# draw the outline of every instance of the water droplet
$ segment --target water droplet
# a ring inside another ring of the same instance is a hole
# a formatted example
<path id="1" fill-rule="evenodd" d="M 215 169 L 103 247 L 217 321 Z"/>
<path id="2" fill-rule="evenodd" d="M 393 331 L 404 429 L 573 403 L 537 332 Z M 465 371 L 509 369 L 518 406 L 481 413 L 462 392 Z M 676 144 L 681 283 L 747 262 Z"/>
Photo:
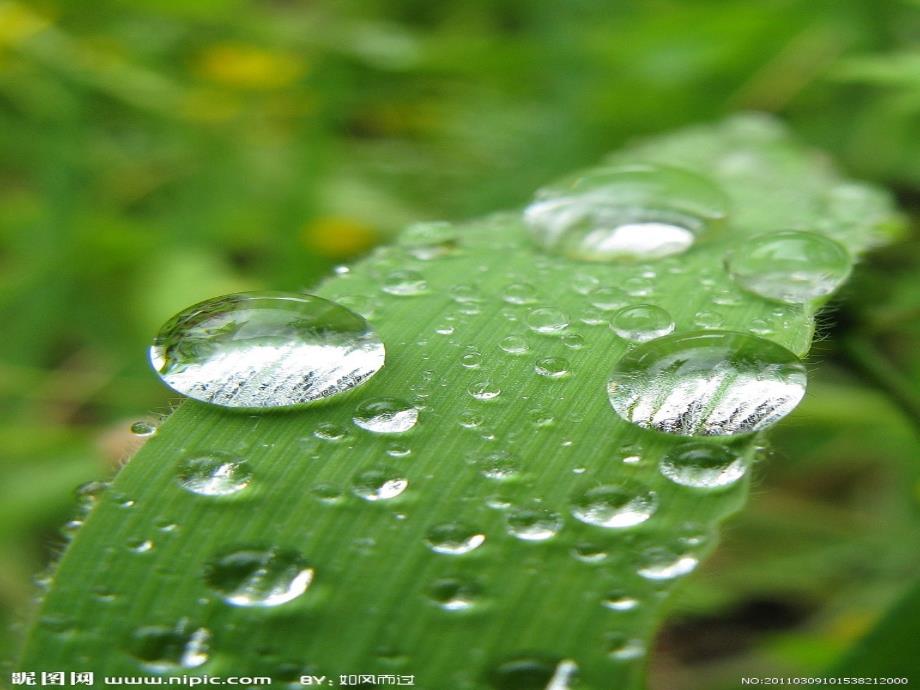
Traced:
<path id="1" fill-rule="evenodd" d="M 592 306 L 604 311 L 610 311 L 620 309 L 629 304 L 630 298 L 623 289 L 615 287 L 603 287 L 595 290 L 588 295 L 589 300 Z"/>
<path id="2" fill-rule="evenodd" d="M 130 427 L 130 432 L 136 436 L 143 438 L 149 437 L 155 434 L 157 430 L 157 426 L 153 423 L 145 420 L 141 420 L 133 423 Z"/>
<path id="3" fill-rule="evenodd" d="M 348 434 L 347 430 L 343 427 L 335 423 L 329 422 L 325 422 L 318 425 L 312 434 L 318 439 L 333 442 L 337 442 L 346 438 Z"/>
<path id="4" fill-rule="evenodd" d="M 699 489 L 722 489 L 735 483 L 747 472 L 744 458 L 725 446 L 716 444 L 698 442 L 681 445 L 668 452 L 662 460 L 660 466 L 661 473 L 675 483 Z"/>
<path id="5" fill-rule="evenodd" d="M 549 427 L 555 423 L 555 419 L 552 414 L 545 410 L 538 408 L 528 410 L 528 416 L 533 427 L 539 429 Z"/>
<path id="6" fill-rule="evenodd" d="M 679 552 L 667 547 L 652 547 L 645 550 L 641 556 L 641 563 L 637 573 L 648 580 L 661 581 L 674 579 L 688 574 L 696 568 L 699 562 L 698 558 L 692 554 Z"/>
<path id="7" fill-rule="evenodd" d="M 389 294 L 397 296 L 413 296 L 424 294 L 428 289 L 428 284 L 424 277 L 418 272 L 411 270 L 396 270 L 387 275 L 382 284 L 382 290 Z"/>
<path id="8" fill-rule="evenodd" d="M 491 381 L 485 380 L 472 383 L 469 385 L 467 390 L 470 395 L 476 399 L 482 401 L 488 401 L 497 398 L 501 393 L 501 388 Z"/>
<path id="9" fill-rule="evenodd" d="M 473 551 L 483 544 L 486 538 L 484 534 L 469 526 L 461 523 L 451 522 L 432 527 L 427 533 L 426 542 L 433 551 L 443 554 L 458 555 Z"/>
<path id="10" fill-rule="evenodd" d="M 764 298 L 791 304 L 802 304 L 830 294 L 845 281 L 852 267 L 847 250 L 829 237 L 806 231 L 781 231 L 758 236 L 746 241 L 726 257 L 726 269 L 733 280 L 741 287 L 752 293 Z"/>
<path id="11" fill-rule="evenodd" d="M 399 443 L 391 443 L 386 450 L 386 454 L 395 458 L 404 458 L 410 456 L 412 452 L 411 448 L 407 445 Z"/>
<path id="12" fill-rule="evenodd" d="M 447 221 L 417 223 L 409 226 L 398 236 L 398 243 L 405 248 L 416 258 L 422 260 L 430 260 L 439 258 L 451 252 L 457 247 L 458 233 L 456 227 Z"/>
<path id="13" fill-rule="evenodd" d="M 129 550 L 135 553 L 146 553 L 152 551 L 154 548 L 154 544 L 152 540 L 141 538 L 128 539 L 127 546 Z"/>
<path id="14" fill-rule="evenodd" d="M 509 534 L 526 541 L 543 541 L 551 539 L 559 532 L 563 524 L 562 517 L 556 512 L 540 507 L 526 507 L 513 509 L 506 517 Z"/>
<path id="15" fill-rule="evenodd" d="M 600 280 L 594 276 L 588 274 L 580 273 L 574 276 L 572 280 L 572 287 L 578 294 L 586 295 L 599 286 Z"/>
<path id="16" fill-rule="evenodd" d="M 444 578 L 436 581 L 431 585 L 428 591 L 430 599 L 443 609 L 450 611 L 460 611 L 472 609 L 481 597 L 482 589 L 477 583 L 455 578 Z"/>
<path id="17" fill-rule="evenodd" d="M 354 424 L 365 430 L 382 434 L 394 434 L 403 433 L 413 428 L 417 422 L 419 414 L 418 409 L 410 404 L 397 398 L 383 397 L 362 402 L 357 406 L 353 418 Z"/>
<path id="18" fill-rule="evenodd" d="M 702 331 L 664 337 L 642 344 L 620 359 L 608 384 L 608 394 L 613 408 L 620 417 L 641 427 L 686 436 L 725 436 L 748 433 L 767 428 L 788 414 L 803 397 L 806 385 L 805 367 L 792 353 L 776 343 L 746 334 L 726 331 Z"/>
<path id="19" fill-rule="evenodd" d="M 520 472 L 520 464 L 516 457 L 506 451 L 499 451 L 488 454 L 479 464 L 481 473 L 487 478 L 499 481 L 506 481 L 514 478 L 518 476 Z"/>
<path id="20" fill-rule="evenodd" d="M 210 496 L 227 496 L 243 490 L 250 484 L 252 472 L 247 462 L 239 457 L 219 452 L 191 456 L 182 460 L 177 467 L 177 479 L 183 489 L 196 494 Z"/>
<path id="21" fill-rule="evenodd" d="M 619 633 L 615 633 L 608 636 L 607 641 L 608 656 L 615 661 L 625 661 L 637 659 L 645 655 L 646 651 L 645 645 L 641 639 L 627 638 Z"/>
<path id="22" fill-rule="evenodd" d="M 529 350 L 526 340 L 520 336 L 515 336 L 511 335 L 504 338 L 499 344 L 500 348 L 508 354 L 517 355 L 526 354 Z"/>
<path id="23" fill-rule="evenodd" d="M 206 628 L 189 629 L 184 622 L 173 628 L 165 626 L 146 626 L 136 629 L 131 636 L 130 645 L 131 652 L 139 661 L 145 670 L 155 673 L 161 673 L 199 667 L 208 661 L 210 634 Z"/>
<path id="24" fill-rule="evenodd" d="M 502 295 L 503 300 L 509 304 L 522 305 L 531 304 L 537 301 L 537 292 L 535 287 L 528 283 L 513 283 L 505 286 Z"/>
<path id="25" fill-rule="evenodd" d="M 580 334 L 570 333 L 562 336 L 561 341 L 565 347 L 574 350 L 578 350 L 584 348 L 584 339 Z"/>
<path id="26" fill-rule="evenodd" d="M 558 661 L 542 656 L 521 656 L 503 662 L 495 666 L 489 676 L 489 685 L 497 690 L 573 690 L 575 679 L 578 669 L 575 662 L 568 660 Z"/>
<path id="27" fill-rule="evenodd" d="M 621 529 L 635 526 L 649 519 L 657 509 L 658 501 L 656 494 L 640 483 L 628 481 L 616 485 L 610 484 L 593 487 L 578 494 L 573 500 L 572 513 L 580 521 L 599 527 Z"/>
<path id="28" fill-rule="evenodd" d="M 561 334 L 569 326 L 569 319 L 564 313 L 558 310 L 550 308 L 540 308 L 532 311 L 527 315 L 526 322 L 528 327 L 535 332 L 542 334 L 549 335 Z"/>
<path id="29" fill-rule="evenodd" d="M 205 582 L 227 602 L 236 606 L 257 607 L 274 607 L 291 601 L 302 595 L 309 588 L 314 576 L 314 570 L 301 555 L 293 551 L 272 548 L 267 550 L 242 548 L 232 551 L 209 562 L 205 570 Z"/>
<path id="30" fill-rule="evenodd" d="M 392 499 L 402 494 L 408 486 L 408 481 L 393 470 L 376 468 L 360 472 L 353 478 L 352 489 L 355 495 L 368 501 L 378 501 Z"/>
<path id="31" fill-rule="evenodd" d="M 477 287 L 470 284 L 457 284 L 450 289 L 450 293 L 453 300 L 461 304 L 474 304 L 482 301 L 482 297 Z"/>
<path id="32" fill-rule="evenodd" d="M 601 603 L 607 609 L 620 612 L 630 611 L 636 609 L 640 604 L 639 600 L 620 591 L 613 591 L 608 593 Z"/>
<path id="33" fill-rule="evenodd" d="M 151 363 L 165 384 L 177 392 L 200 401 L 232 408 L 281 408 L 309 403 L 354 389 L 384 366 L 385 352 L 383 344 L 364 318 L 331 301 L 304 294 L 260 292 L 230 295 L 201 302 L 177 314 L 162 327 L 150 350 Z"/>
<path id="34" fill-rule="evenodd" d="M 343 497 L 339 487 L 330 483 L 322 482 L 313 486 L 311 493 L 321 502 L 329 505 L 340 503 Z"/>
<path id="35" fill-rule="evenodd" d="M 566 359 L 559 357 L 546 357 L 538 360 L 535 364 L 535 372 L 541 376 L 552 379 L 558 379 L 566 377 L 570 374 L 569 363 Z"/>
<path id="36" fill-rule="evenodd" d="M 484 420 L 483 416 L 477 412 L 469 410 L 461 412 L 459 421 L 461 426 L 468 429 L 474 429 L 480 427 Z"/>
<path id="37" fill-rule="evenodd" d="M 543 190 L 525 211 L 525 219 L 537 244 L 547 249 L 575 259 L 588 261 L 635 260 L 655 259 L 687 251 L 698 235 L 726 216 L 727 202 L 720 190 L 705 178 L 680 169 L 646 165 L 598 169 L 558 188 Z"/>
<path id="38" fill-rule="evenodd" d="M 694 318 L 694 323 L 698 328 L 707 329 L 719 328 L 724 325 L 724 318 L 719 314 L 712 311 L 699 311 Z"/>
<path id="39" fill-rule="evenodd" d="M 464 353 L 461 357 L 461 364 L 463 367 L 472 369 L 477 368 L 481 365 L 482 359 L 482 354 L 477 351 L 471 351 Z"/>
<path id="40" fill-rule="evenodd" d="M 578 560 L 582 562 L 591 564 L 604 562 L 608 557 L 608 553 L 600 545 L 589 543 L 578 543 L 572 550 L 572 555 Z"/>
<path id="41" fill-rule="evenodd" d="M 616 312 L 610 321 L 610 328 L 622 338 L 636 342 L 645 342 L 671 333 L 674 329 L 674 323 L 669 313 L 663 309 L 654 305 L 646 304 L 641 304 L 624 308 Z"/>

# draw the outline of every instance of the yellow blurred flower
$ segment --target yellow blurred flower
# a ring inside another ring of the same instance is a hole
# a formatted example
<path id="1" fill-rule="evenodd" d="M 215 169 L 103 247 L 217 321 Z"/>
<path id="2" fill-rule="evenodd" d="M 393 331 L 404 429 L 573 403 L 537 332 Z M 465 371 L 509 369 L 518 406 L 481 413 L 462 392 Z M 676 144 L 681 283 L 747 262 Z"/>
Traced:
<path id="1" fill-rule="evenodd" d="M 232 88 L 256 90 L 268 90 L 282 88 L 291 84 L 301 77 L 307 69 L 301 58 L 291 54 L 268 50 L 251 45 L 232 43 L 218 43 L 208 47 L 199 55 L 195 67 L 198 74 L 205 79 Z"/>
<path id="2" fill-rule="evenodd" d="M 357 219 L 338 216 L 326 216 L 317 218 L 304 225 L 300 232 L 300 240 L 308 249 L 317 254 L 332 259 L 341 259 L 353 256 L 374 246 L 378 239 L 378 234 L 373 227 Z"/>
<path id="3" fill-rule="evenodd" d="M 0 48 L 8 46 L 14 46 L 29 38 L 49 25 L 49 21 L 30 9 L 15 2 L 7 2 L 0 0 Z"/>

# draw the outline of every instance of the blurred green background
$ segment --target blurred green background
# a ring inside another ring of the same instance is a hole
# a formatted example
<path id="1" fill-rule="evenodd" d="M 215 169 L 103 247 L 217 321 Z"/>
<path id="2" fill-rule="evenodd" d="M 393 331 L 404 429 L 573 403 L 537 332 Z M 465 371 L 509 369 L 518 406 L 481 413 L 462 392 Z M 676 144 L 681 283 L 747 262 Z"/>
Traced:
<path id="1" fill-rule="evenodd" d="M 144 350 L 159 322 L 197 299 L 246 288 L 302 289 L 386 239 L 409 220 L 462 218 L 523 203 L 537 186 L 642 135 L 750 109 L 774 112 L 790 123 L 801 138 L 830 152 L 848 173 L 893 187 L 908 214 L 920 210 L 920 3 L 915 0 L 662 0 L 542 2 L 538 0 L 341 0 L 333 3 L 286 0 L 115 0 L 24 2 L 0 0 L 0 301 L 5 329 L 0 342 L 0 610 L 0 650 L 9 649 L 32 593 L 31 578 L 60 550 L 76 484 L 108 476 L 132 450 L 131 421 L 165 414 L 174 402 L 148 369 Z M 918 577 L 920 521 L 920 243 L 914 230 L 906 242 L 871 258 L 820 326 L 808 401 L 774 435 L 747 511 L 728 525 L 720 551 L 682 591 L 651 662 L 652 688 L 735 688 L 741 675 L 820 674 L 864 634 Z"/>

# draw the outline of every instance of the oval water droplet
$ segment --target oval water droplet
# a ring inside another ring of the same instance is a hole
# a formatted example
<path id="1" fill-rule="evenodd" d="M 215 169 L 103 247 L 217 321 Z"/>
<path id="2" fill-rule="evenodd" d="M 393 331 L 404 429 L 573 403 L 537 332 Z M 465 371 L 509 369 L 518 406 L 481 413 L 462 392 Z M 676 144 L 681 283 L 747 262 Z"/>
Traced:
<path id="1" fill-rule="evenodd" d="M 247 462 L 241 458 L 230 454 L 219 452 L 192 455 L 182 460 L 177 467 L 177 480 L 182 488 L 192 493 L 208 496 L 227 496 L 240 492 L 250 484 L 252 472 Z"/>
<path id="2" fill-rule="evenodd" d="M 650 547 L 641 554 L 640 563 L 638 574 L 647 580 L 660 581 L 669 580 L 684 576 L 693 571 L 699 563 L 699 558 L 691 553 L 684 553 L 668 547 Z"/>
<path id="3" fill-rule="evenodd" d="M 344 427 L 332 422 L 325 422 L 318 425 L 313 434 L 316 438 L 324 441 L 337 442 L 347 438 L 348 432 Z"/>
<path id="4" fill-rule="evenodd" d="M 663 475 L 675 483 L 694 488 L 711 490 L 724 488 L 734 484 L 743 477 L 746 471 L 746 464 L 743 457 L 724 445 L 698 442 L 681 445 L 668 452 L 660 463 L 660 470 Z"/>
<path id="5" fill-rule="evenodd" d="M 569 318 L 562 312 L 552 308 L 539 308 L 530 312 L 526 318 L 526 323 L 529 328 L 535 332 L 546 335 L 554 335 L 563 333 L 569 325 Z"/>
<path id="6" fill-rule="evenodd" d="M 200 401 L 224 407 L 255 409 L 283 408 L 310 403 L 355 389 L 384 366 L 385 350 L 379 338 L 364 318 L 335 303 L 318 297 L 302 294 L 256 292 L 223 296 L 198 303 L 177 314 L 162 327 L 150 350 L 150 361 L 164 383 L 177 392 Z"/>
<path id="7" fill-rule="evenodd" d="M 392 499 L 402 494 L 408 486 L 408 480 L 402 477 L 395 470 L 376 468 L 359 472 L 352 481 L 352 489 L 354 494 L 365 500 L 373 502 Z"/>
<path id="8" fill-rule="evenodd" d="M 291 601 L 304 594 L 312 582 L 314 575 L 314 570 L 301 555 L 293 551 L 273 548 L 265 550 L 248 548 L 242 548 L 231 551 L 209 562 L 205 569 L 204 579 L 208 586 L 218 593 L 225 602 L 238 606 L 251 607 L 274 607 Z"/>
<path id="9" fill-rule="evenodd" d="M 141 420 L 133 423 L 130 427 L 130 432 L 134 435 L 143 438 L 149 437 L 155 434 L 157 430 L 157 426 L 152 422 L 145 420 Z"/>
<path id="10" fill-rule="evenodd" d="M 411 270 L 398 270 L 392 272 L 385 277 L 382 286 L 382 290 L 389 294 L 403 297 L 420 295 L 426 293 L 428 289 L 428 284 L 424 277 L 419 272 Z"/>
<path id="11" fill-rule="evenodd" d="M 614 314 L 610 323 L 610 328 L 622 338 L 636 342 L 645 342 L 671 333 L 674 329 L 674 323 L 669 313 L 658 306 L 647 304 L 640 304 L 621 309 Z"/>
<path id="12" fill-rule="evenodd" d="M 513 536 L 526 541 L 544 541 L 555 537 L 563 525 L 562 517 L 554 511 L 536 506 L 530 507 L 516 508 L 508 513 L 506 520 L 509 533 Z"/>
<path id="13" fill-rule="evenodd" d="M 190 629 L 184 621 L 175 627 L 159 626 L 146 626 L 136 629 L 131 635 L 129 646 L 131 652 L 145 670 L 155 673 L 162 673 L 199 667 L 208 661 L 210 633 L 206 628 Z"/>
<path id="14" fill-rule="evenodd" d="M 489 401 L 498 397 L 502 391 L 495 383 L 489 380 L 482 380 L 470 384 L 467 389 L 468 393 L 474 398 L 481 401 Z"/>
<path id="15" fill-rule="evenodd" d="M 657 509 L 658 501 L 656 494 L 640 482 L 628 481 L 618 484 L 610 484 L 593 487 L 576 494 L 572 504 L 572 514 L 580 521 L 599 527 L 621 529 L 632 527 L 642 523 L 649 519 Z"/>
<path id="16" fill-rule="evenodd" d="M 479 531 L 462 523 L 452 522 L 434 526 L 427 533 L 426 542 L 433 551 L 443 554 L 456 555 L 466 554 L 480 547 L 484 543 L 486 536 Z"/>
<path id="17" fill-rule="evenodd" d="M 398 236 L 398 243 L 409 251 L 415 258 L 426 261 L 439 258 L 449 253 L 456 248 L 458 237 L 458 232 L 455 226 L 448 222 L 437 221 L 417 223 L 409 226 Z"/>
<path id="18" fill-rule="evenodd" d="M 457 578 L 444 578 L 436 581 L 428 588 L 428 596 L 438 606 L 449 611 L 462 611 L 471 609 L 477 604 L 482 594 L 482 587 L 474 582 Z"/>
<path id="19" fill-rule="evenodd" d="M 851 263 L 847 250 L 837 242 L 823 235 L 805 231 L 781 231 L 758 236 L 747 240 L 726 257 L 725 265 L 728 273 L 739 286 L 752 293 L 767 299 L 792 304 L 802 304 L 829 295 L 843 283 L 850 273 Z"/>
<path id="20" fill-rule="evenodd" d="M 601 604 L 607 609 L 620 612 L 630 611 L 638 608 L 640 603 L 638 599 L 628 595 L 621 591 L 610 591 L 604 598 Z"/>
<path id="21" fill-rule="evenodd" d="M 520 305 L 532 304 L 537 301 L 537 291 L 535 287 L 528 283 L 512 283 L 504 287 L 502 294 L 502 299 L 509 304 Z"/>
<path id="22" fill-rule="evenodd" d="M 569 363 L 566 359 L 559 357 L 545 357 L 536 361 L 534 369 L 536 373 L 546 378 L 555 379 L 564 378 L 570 374 L 570 367 Z"/>
<path id="23" fill-rule="evenodd" d="M 655 259 L 684 252 L 694 243 L 696 237 L 723 219 L 727 212 L 727 201 L 720 189 L 704 177 L 676 168 L 647 165 L 597 169 L 567 184 L 542 191 L 525 211 L 525 219 L 536 243 L 548 250 L 576 259 L 588 261 L 635 260 Z"/>
<path id="24" fill-rule="evenodd" d="M 640 427 L 685 436 L 727 436 L 754 432 L 768 427 L 787 415 L 803 397 L 806 385 L 806 368 L 792 352 L 773 342 L 747 334 L 713 330 L 666 336 L 638 346 L 619 360 L 608 384 L 608 394 L 612 407 L 620 417 Z"/>
<path id="25" fill-rule="evenodd" d="M 368 431 L 381 434 L 394 434 L 403 433 L 413 428 L 417 422 L 419 414 L 418 409 L 412 405 L 399 399 L 390 397 L 383 397 L 362 402 L 357 406 L 352 421 L 359 427 Z"/>
<path id="26" fill-rule="evenodd" d="M 529 351 L 529 347 L 524 337 L 511 335 L 504 338 L 500 341 L 499 346 L 506 353 L 514 355 L 520 355 L 525 354 Z"/>

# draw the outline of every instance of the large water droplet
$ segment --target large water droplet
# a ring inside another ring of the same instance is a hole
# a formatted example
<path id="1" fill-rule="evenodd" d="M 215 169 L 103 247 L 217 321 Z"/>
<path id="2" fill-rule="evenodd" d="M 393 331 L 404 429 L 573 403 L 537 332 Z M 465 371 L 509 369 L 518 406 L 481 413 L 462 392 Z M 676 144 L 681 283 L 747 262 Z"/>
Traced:
<path id="1" fill-rule="evenodd" d="M 408 486 L 408 481 L 394 471 L 381 468 L 376 468 L 360 472 L 353 478 L 352 489 L 355 495 L 368 501 L 375 501 L 388 500 L 396 497 L 403 493 Z"/>
<path id="2" fill-rule="evenodd" d="M 430 529 L 426 538 L 426 542 L 432 550 L 438 553 L 453 555 L 459 555 L 471 552 L 483 544 L 485 540 L 485 535 L 470 526 L 455 522 L 438 525 Z"/>
<path id="3" fill-rule="evenodd" d="M 525 219 L 536 242 L 544 248 L 575 259 L 594 261 L 654 259 L 686 251 L 703 231 L 723 218 L 727 211 L 727 200 L 718 188 L 706 179 L 692 173 L 674 168 L 644 165 L 599 169 L 561 186 L 542 191 L 525 211 Z"/>
<path id="4" fill-rule="evenodd" d="M 632 527 L 648 520 L 657 509 L 658 501 L 654 492 L 638 482 L 629 481 L 614 485 L 603 485 L 590 488 L 576 496 L 573 501 L 572 510 L 573 515 L 582 522 L 600 527 L 619 529 Z"/>
<path id="5" fill-rule="evenodd" d="M 177 467 L 177 478 L 181 487 L 193 493 L 209 496 L 225 496 L 234 494 L 246 488 L 250 483 L 252 472 L 245 460 L 227 453 L 213 452 L 205 454 L 196 455 L 183 459 Z"/>
<path id="6" fill-rule="evenodd" d="M 175 627 L 159 626 L 146 626 L 139 628 L 132 633 L 130 641 L 130 650 L 145 670 L 155 673 L 161 673 L 199 667 L 208 661 L 210 633 L 206 628 L 200 628 L 189 630 L 187 624 L 183 622 Z"/>
<path id="7" fill-rule="evenodd" d="M 365 401 L 358 405 L 353 416 L 353 421 L 358 427 L 372 432 L 384 434 L 394 434 L 406 432 L 416 425 L 419 413 L 417 408 L 406 402 L 395 398 L 385 397 Z"/>
<path id="8" fill-rule="evenodd" d="M 803 397 L 806 385 L 806 368 L 792 352 L 775 343 L 751 335 L 726 331 L 703 331 L 664 337 L 644 343 L 625 355 L 617 364 L 608 386 L 609 401 L 620 417 L 641 427 L 686 436 L 725 436 L 754 432 L 768 427 L 787 415 Z"/>
<path id="9" fill-rule="evenodd" d="M 293 551 L 272 548 L 267 550 L 245 548 L 232 551 L 211 561 L 205 569 L 205 582 L 227 602 L 233 605 L 251 607 L 272 607 L 286 603 L 302 595 L 310 585 L 314 576 L 314 570 L 301 555 Z"/>
<path id="10" fill-rule="evenodd" d="M 699 442 L 681 445 L 668 452 L 662 460 L 660 466 L 661 473 L 670 480 L 682 485 L 702 489 L 719 489 L 732 485 L 745 475 L 746 467 L 744 458 L 725 446 L 716 444 Z"/>
<path id="11" fill-rule="evenodd" d="M 385 350 L 378 336 L 362 317 L 333 302 L 310 295 L 266 292 L 232 294 L 201 302 L 177 314 L 162 327 L 150 350 L 151 363 L 165 384 L 177 392 L 200 401 L 232 408 L 281 408 L 309 403 L 353 389 L 375 374 L 384 364 Z"/>
<path id="12" fill-rule="evenodd" d="M 624 308 L 616 312 L 610 321 L 610 328 L 622 338 L 636 342 L 643 342 L 667 335 L 674 330 L 674 323 L 669 313 L 658 306 L 647 304 L 641 304 Z"/>
<path id="13" fill-rule="evenodd" d="M 750 292 L 767 299 L 793 304 L 805 303 L 830 294 L 846 280 L 851 268 L 851 261 L 845 248 L 830 238 L 815 233 L 802 231 L 782 231 L 758 236 L 746 241 L 726 257 L 726 270 L 737 284 Z"/>

